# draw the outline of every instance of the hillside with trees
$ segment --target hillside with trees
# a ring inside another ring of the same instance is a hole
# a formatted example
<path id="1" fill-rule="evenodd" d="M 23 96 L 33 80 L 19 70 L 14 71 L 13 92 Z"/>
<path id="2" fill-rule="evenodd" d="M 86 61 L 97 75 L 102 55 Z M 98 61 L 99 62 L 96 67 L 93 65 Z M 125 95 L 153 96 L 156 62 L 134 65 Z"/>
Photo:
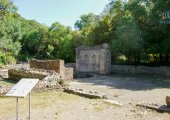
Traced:
<path id="1" fill-rule="evenodd" d="M 100 15 L 96 15 L 93 13 L 88 13 L 80 16 L 79 20 L 75 21 L 75 30 L 71 29 L 71 27 L 65 26 L 57 22 L 54 23 L 49 27 L 34 20 L 27 20 L 21 16 L 17 12 L 17 8 L 11 0 L 0 0 L 0 66 L 14 62 L 18 61 L 23 61 L 25 62 L 32 58 L 43 59 L 62 59 L 66 62 L 75 62 L 75 48 L 81 45 L 86 45 L 90 46 L 97 45 L 104 43 L 108 43 L 110 45 L 112 52 L 112 64 L 128 64 L 143 65 L 158 66 L 163 65 L 170 66 L 170 24 L 166 24 L 160 21 L 164 20 L 162 15 L 168 11 L 170 12 L 170 0 L 133 0 L 127 3 L 123 2 L 120 0 L 112 0 L 106 5 L 104 10 Z"/>

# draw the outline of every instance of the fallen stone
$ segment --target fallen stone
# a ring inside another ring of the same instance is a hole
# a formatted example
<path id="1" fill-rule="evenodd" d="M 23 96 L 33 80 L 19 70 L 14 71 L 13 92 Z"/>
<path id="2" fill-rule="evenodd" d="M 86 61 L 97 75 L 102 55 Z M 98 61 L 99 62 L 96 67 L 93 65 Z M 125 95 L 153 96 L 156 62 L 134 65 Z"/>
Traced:
<path id="1" fill-rule="evenodd" d="M 78 95 L 92 99 L 107 99 L 107 96 L 105 94 L 101 94 L 93 92 L 89 91 L 91 92 L 86 92 L 81 89 L 74 89 L 68 88 L 64 90 L 64 92 L 69 93 L 75 94 Z"/>
<path id="2" fill-rule="evenodd" d="M 143 108 L 145 108 L 154 110 L 158 112 L 163 112 L 170 113 L 170 107 L 169 107 L 165 105 L 152 104 L 146 103 L 140 103 L 135 106 L 145 107 Z"/>
<path id="3" fill-rule="evenodd" d="M 166 102 L 167 106 L 169 106 L 170 108 L 170 95 L 169 95 L 167 96 L 166 97 Z"/>
<path id="4" fill-rule="evenodd" d="M 103 100 L 104 102 L 114 105 L 119 106 L 120 107 L 124 105 L 118 102 L 119 101 L 109 100 Z"/>
<path id="5" fill-rule="evenodd" d="M 115 94 L 114 97 L 119 97 L 119 95 Z"/>
<path id="6" fill-rule="evenodd" d="M 0 96 L 4 96 L 12 87 L 13 86 L 0 86 Z"/>
<path id="7" fill-rule="evenodd" d="M 8 78 L 8 70 L 7 69 L 4 69 L 0 70 L 0 78 Z"/>

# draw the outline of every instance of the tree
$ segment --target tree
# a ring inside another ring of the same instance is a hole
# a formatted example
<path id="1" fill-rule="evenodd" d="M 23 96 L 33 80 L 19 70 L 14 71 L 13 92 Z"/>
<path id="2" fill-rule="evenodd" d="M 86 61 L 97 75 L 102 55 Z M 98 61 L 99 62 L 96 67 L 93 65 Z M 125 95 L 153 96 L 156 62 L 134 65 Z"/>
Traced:
<path id="1" fill-rule="evenodd" d="M 134 17 L 138 25 L 142 35 L 144 42 L 144 54 L 148 55 L 146 56 L 151 56 L 154 58 L 153 61 L 154 62 L 162 64 L 163 62 L 162 60 L 164 56 L 169 56 L 168 53 L 164 53 L 163 50 L 164 49 L 165 45 L 162 44 L 166 43 L 168 42 L 164 42 L 169 38 L 168 26 L 170 25 L 165 24 L 161 24 L 160 22 L 162 18 L 159 16 L 163 13 L 161 12 L 165 12 L 170 9 L 168 7 L 170 4 L 168 0 L 151 0 L 147 1 L 141 0 L 133 0 L 135 1 L 131 1 L 128 5 L 127 3 L 126 9 L 130 11 Z M 163 45 L 164 47 L 162 47 Z M 166 62 L 168 62 L 167 60 Z"/>
<path id="2" fill-rule="evenodd" d="M 86 27 L 88 27 L 92 26 L 98 22 L 99 20 L 99 16 L 92 13 L 88 13 L 90 14 L 85 14 L 80 17 L 80 18 L 81 19 L 76 21 L 74 26 L 75 26 L 76 29 L 81 30 Z"/>
<path id="3" fill-rule="evenodd" d="M 16 7 L 11 0 L 0 0 L 0 18 L 3 18 L 7 15 L 14 13 L 16 13 L 16 9 L 17 11 Z"/>
<path id="4" fill-rule="evenodd" d="M 119 25 L 115 33 L 116 33 L 117 39 L 113 39 L 112 42 L 112 51 L 114 55 L 117 54 L 117 55 L 122 54 L 126 56 L 129 63 L 133 63 L 140 62 L 140 55 L 142 51 L 143 46 L 143 42 L 142 37 L 140 34 L 140 31 L 133 17 L 128 13 L 126 16 L 123 16 L 119 23 Z"/>
<path id="5" fill-rule="evenodd" d="M 20 41 L 22 46 L 22 48 L 20 52 L 19 59 L 22 60 L 27 61 L 29 57 L 34 57 L 39 58 L 43 57 L 44 52 L 43 52 L 46 46 L 46 42 L 47 42 L 49 36 L 48 33 L 48 27 L 37 22 L 33 20 L 25 20 L 24 18 L 20 17 L 19 20 L 21 22 L 22 34 L 23 37 L 22 38 Z"/>
<path id="6" fill-rule="evenodd" d="M 72 31 L 70 27 L 66 27 L 62 25 L 58 22 L 54 22 L 56 23 L 53 23 L 49 29 L 50 39 L 49 44 L 54 47 L 53 52 L 52 50 L 51 54 L 53 57 L 54 58 L 64 59 L 66 62 L 73 61 L 74 58 L 73 53 L 75 52 L 73 52 L 75 48 L 74 49 L 73 42 L 73 38 Z"/>
<path id="7" fill-rule="evenodd" d="M 9 0 L 1 0 L 0 3 L 0 36 L 0 53 L 2 54 L 0 58 L 1 59 L 0 62 L 7 63 L 11 63 L 9 62 L 15 61 L 15 59 L 17 56 L 21 48 L 21 45 L 19 41 L 22 37 L 21 32 L 21 28 L 20 24 L 14 16 L 16 16 L 16 8 L 13 3 Z"/>

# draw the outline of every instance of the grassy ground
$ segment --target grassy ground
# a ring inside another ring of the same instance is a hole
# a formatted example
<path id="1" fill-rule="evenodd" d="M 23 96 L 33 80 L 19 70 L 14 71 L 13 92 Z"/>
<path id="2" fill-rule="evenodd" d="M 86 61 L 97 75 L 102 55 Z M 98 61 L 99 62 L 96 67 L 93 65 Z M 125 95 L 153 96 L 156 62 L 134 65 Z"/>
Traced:
<path id="1" fill-rule="evenodd" d="M 74 96 L 60 92 L 57 92 L 52 91 L 48 92 L 33 92 L 31 97 L 32 105 L 32 109 L 43 109 L 47 107 L 52 105 L 55 101 L 68 101 L 74 98 Z M 0 107 L 4 108 L 0 110 L 1 116 L 8 116 L 9 113 L 15 113 L 16 99 L 17 98 L 0 97 L 0 103 L 2 106 Z M 19 98 L 19 107 L 20 111 L 19 109 L 20 114 L 22 114 L 26 113 L 26 110 L 28 110 L 28 105 L 29 99 L 28 101 L 28 96 L 25 98 Z M 2 117 L 1 120 L 3 119 Z"/>
<path id="2" fill-rule="evenodd" d="M 57 119 L 56 116 L 59 116 L 63 114 L 66 114 L 66 112 L 71 113 L 67 110 L 71 111 L 75 105 L 75 107 L 78 113 L 80 109 L 86 111 L 89 109 L 89 105 L 91 106 L 93 111 L 99 112 L 103 112 L 109 105 L 99 100 L 95 99 L 94 100 L 81 97 L 80 97 L 76 95 L 69 94 L 62 92 L 53 91 L 49 91 L 47 92 L 34 92 L 33 91 L 31 101 L 32 99 L 32 115 L 33 119 L 36 119 L 53 120 Z M 10 120 L 15 119 L 16 103 L 16 98 L 14 98 L 0 97 L 0 102 L 2 110 L 1 108 L 0 111 L 0 120 Z M 20 118 L 25 119 L 28 115 L 28 96 L 25 98 L 19 98 L 19 114 Z M 83 106 L 83 107 L 81 106 L 82 104 Z M 10 112 L 10 116 L 9 114 Z"/>

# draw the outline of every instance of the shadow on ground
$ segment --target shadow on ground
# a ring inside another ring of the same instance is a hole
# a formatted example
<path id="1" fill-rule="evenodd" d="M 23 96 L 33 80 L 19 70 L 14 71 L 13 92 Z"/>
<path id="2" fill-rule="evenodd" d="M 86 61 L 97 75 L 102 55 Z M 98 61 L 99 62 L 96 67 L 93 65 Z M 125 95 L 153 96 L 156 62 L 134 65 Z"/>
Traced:
<path id="1" fill-rule="evenodd" d="M 12 85 L 17 83 L 18 81 L 17 80 L 13 80 L 6 78 L 4 78 L 4 79 L 0 81 L 0 86 L 2 81 L 4 85 L 9 84 L 7 85 Z"/>
<path id="2" fill-rule="evenodd" d="M 162 88 L 170 88 L 170 77 L 161 76 L 151 75 L 136 75 L 114 74 L 110 76 L 101 76 L 89 78 L 80 79 L 76 79 L 77 82 L 88 83 L 99 86 L 106 86 L 111 88 L 124 89 L 136 91 L 141 90 L 146 90 Z"/>

